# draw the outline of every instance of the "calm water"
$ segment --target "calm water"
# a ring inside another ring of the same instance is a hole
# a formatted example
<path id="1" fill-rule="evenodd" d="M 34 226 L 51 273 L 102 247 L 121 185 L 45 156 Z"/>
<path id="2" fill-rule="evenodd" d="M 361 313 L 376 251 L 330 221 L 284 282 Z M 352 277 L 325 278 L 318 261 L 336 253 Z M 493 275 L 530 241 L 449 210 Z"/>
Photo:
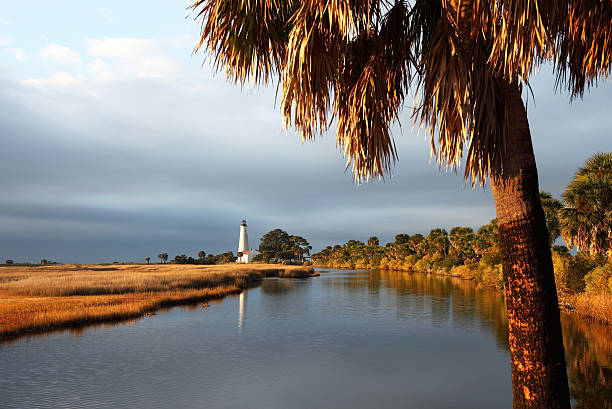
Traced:
<path id="1" fill-rule="evenodd" d="M 312 279 L 268 279 L 258 288 L 207 307 L 175 308 L 133 322 L 28 338 L 0 345 L 0 408 L 96 407 L 147 408 L 442 408 L 511 408 L 512 400 L 504 301 L 496 291 L 477 288 L 474 283 L 419 274 L 332 270 Z M 612 328 L 562 316 L 574 408 L 612 408 Z"/>

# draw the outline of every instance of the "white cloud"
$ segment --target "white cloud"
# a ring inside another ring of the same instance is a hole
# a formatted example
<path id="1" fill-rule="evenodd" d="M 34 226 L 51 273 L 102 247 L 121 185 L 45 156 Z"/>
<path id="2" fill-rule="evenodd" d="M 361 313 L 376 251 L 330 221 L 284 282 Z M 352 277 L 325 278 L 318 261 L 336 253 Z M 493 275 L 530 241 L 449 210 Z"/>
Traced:
<path id="1" fill-rule="evenodd" d="M 45 89 L 60 88 L 73 87 L 82 84 L 84 79 L 82 76 L 74 76 L 69 73 L 63 72 L 57 72 L 46 78 L 32 78 L 23 80 L 22 83 L 25 85 Z"/>
<path id="2" fill-rule="evenodd" d="M 9 50 L 14 54 L 16 60 L 20 62 L 26 61 L 27 60 L 27 56 L 26 52 L 20 49 L 16 48 L 13 48 Z"/>
<path id="3" fill-rule="evenodd" d="M 11 40 L 11 37 L 7 36 L 0 36 L 0 46 L 4 46 L 10 44 Z"/>
<path id="4" fill-rule="evenodd" d="M 86 46 L 89 54 L 95 57 L 110 59 L 114 60 L 113 66 L 122 76 L 153 77 L 166 77 L 179 71 L 179 66 L 174 60 L 161 51 L 163 44 L 157 40 L 145 38 L 90 38 L 86 40 Z"/>
<path id="5" fill-rule="evenodd" d="M 88 63 L 88 67 L 91 72 L 94 73 L 108 72 L 109 70 L 108 64 L 103 60 L 101 59 L 96 59 Z"/>
<path id="6" fill-rule="evenodd" d="M 76 52 L 72 50 L 68 47 L 55 44 L 51 44 L 39 51 L 39 56 L 42 58 L 51 60 L 60 63 L 64 64 L 68 64 L 76 66 L 82 66 L 82 61 L 80 55 Z"/>

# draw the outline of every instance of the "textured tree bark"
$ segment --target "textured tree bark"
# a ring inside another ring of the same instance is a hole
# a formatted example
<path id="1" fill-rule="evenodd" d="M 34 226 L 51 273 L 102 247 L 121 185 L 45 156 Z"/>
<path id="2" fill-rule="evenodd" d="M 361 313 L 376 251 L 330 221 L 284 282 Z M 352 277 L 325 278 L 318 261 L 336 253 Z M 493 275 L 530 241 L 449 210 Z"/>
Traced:
<path id="1" fill-rule="evenodd" d="M 511 122 L 502 175 L 491 175 L 491 184 L 495 202 L 502 254 L 506 301 L 509 326 L 509 340 L 511 359 L 514 409 L 545 409 L 570 408 L 569 393 L 559 312 L 550 248 L 544 213 L 540 202 L 537 172 L 526 111 L 522 100 L 519 85 L 515 83 L 504 86 L 507 112 Z"/>

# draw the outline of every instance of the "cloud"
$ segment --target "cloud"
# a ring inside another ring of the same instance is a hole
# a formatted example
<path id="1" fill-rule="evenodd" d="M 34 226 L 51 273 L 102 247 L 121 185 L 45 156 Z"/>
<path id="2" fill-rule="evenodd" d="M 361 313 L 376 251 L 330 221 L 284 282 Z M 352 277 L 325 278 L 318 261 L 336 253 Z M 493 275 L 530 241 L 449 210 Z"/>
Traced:
<path id="1" fill-rule="evenodd" d="M 46 59 L 62 64 L 67 64 L 80 67 L 83 63 L 79 54 L 68 47 L 55 44 L 51 44 L 39 51 L 39 56 L 44 59 Z"/>
<path id="2" fill-rule="evenodd" d="M 11 51 L 15 57 L 16 60 L 20 62 L 23 62 L 27 60 L 27 56 L 26 52 L 20 49 L 16 48 L 12 48 L 8 51 Z"/>
<path id="3" fill-rule="evenodd" d="M 121 76 L 154 77 L 166 77 L 178 72 L 180 67 L 177 62 L 161 51 L 165 44 L 157 40 L 146 38 L 87 38 L 86 43 L 87 51 L 91 56 L 99 58 L 112 59 L 114 68 Z"/>
<path id="4" fill-rule="evenodd" d="M 29 86 L 44 89 L 73 88 L 83 83 L 83 76 L 73 76 L 72 74 L 65 72 L 57 72 L 48 77 L 44 78 L 40 78 L 26 79 L 22 81 L 23 84 Z"/>

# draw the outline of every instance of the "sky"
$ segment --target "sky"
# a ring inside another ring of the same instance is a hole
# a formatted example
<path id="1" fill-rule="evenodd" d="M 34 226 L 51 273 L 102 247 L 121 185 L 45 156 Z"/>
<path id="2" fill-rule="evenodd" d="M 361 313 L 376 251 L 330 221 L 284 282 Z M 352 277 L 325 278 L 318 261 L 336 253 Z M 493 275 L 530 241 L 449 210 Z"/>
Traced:
<path id="1" fill-rule="evenodd" d="M 79 262 L 141 261 L 160 253 L 196 255 L 200 249 L 212 254 L 237 249 L 240 220 L 247 219 L 251 247 L 256 248 L 262 235 L 276 227 L 307 238 L 316 251 L 328 245 L 376 235 L 383 244 L 399 233 L 426 233 L 436 227 L 470 226 L 475 229 L 496 217 L 490 187 L 473 189 L 463 181 L 461 166 L 456 174 L 441 169 L 431 160 L 426 133 L 412 125 L 407 109 L 401 114 L 401 126 L 393 129 L 400 159 L 389 178 L 356 185 L 335 142 L 333 131 L 316 141 L 303 143 L 291 129 L 284 129 L 273 87 L 235 86 L 213 70 L 202 53 L 192 54 L 201 28 L 186 9 L 188 2 L 182 0 L 58 1 L 5 2 L 0 20 L 0 260 Z M 612 151 L 612 81 L 606 80 L 571 104 L 567 93 L 555 92 L 552 70 L 545 66 L 532 80 L 534 97 L 528 97 L 528 111 L 541 188 L 559 197 L 577 169 L 596 151 Z"/>

